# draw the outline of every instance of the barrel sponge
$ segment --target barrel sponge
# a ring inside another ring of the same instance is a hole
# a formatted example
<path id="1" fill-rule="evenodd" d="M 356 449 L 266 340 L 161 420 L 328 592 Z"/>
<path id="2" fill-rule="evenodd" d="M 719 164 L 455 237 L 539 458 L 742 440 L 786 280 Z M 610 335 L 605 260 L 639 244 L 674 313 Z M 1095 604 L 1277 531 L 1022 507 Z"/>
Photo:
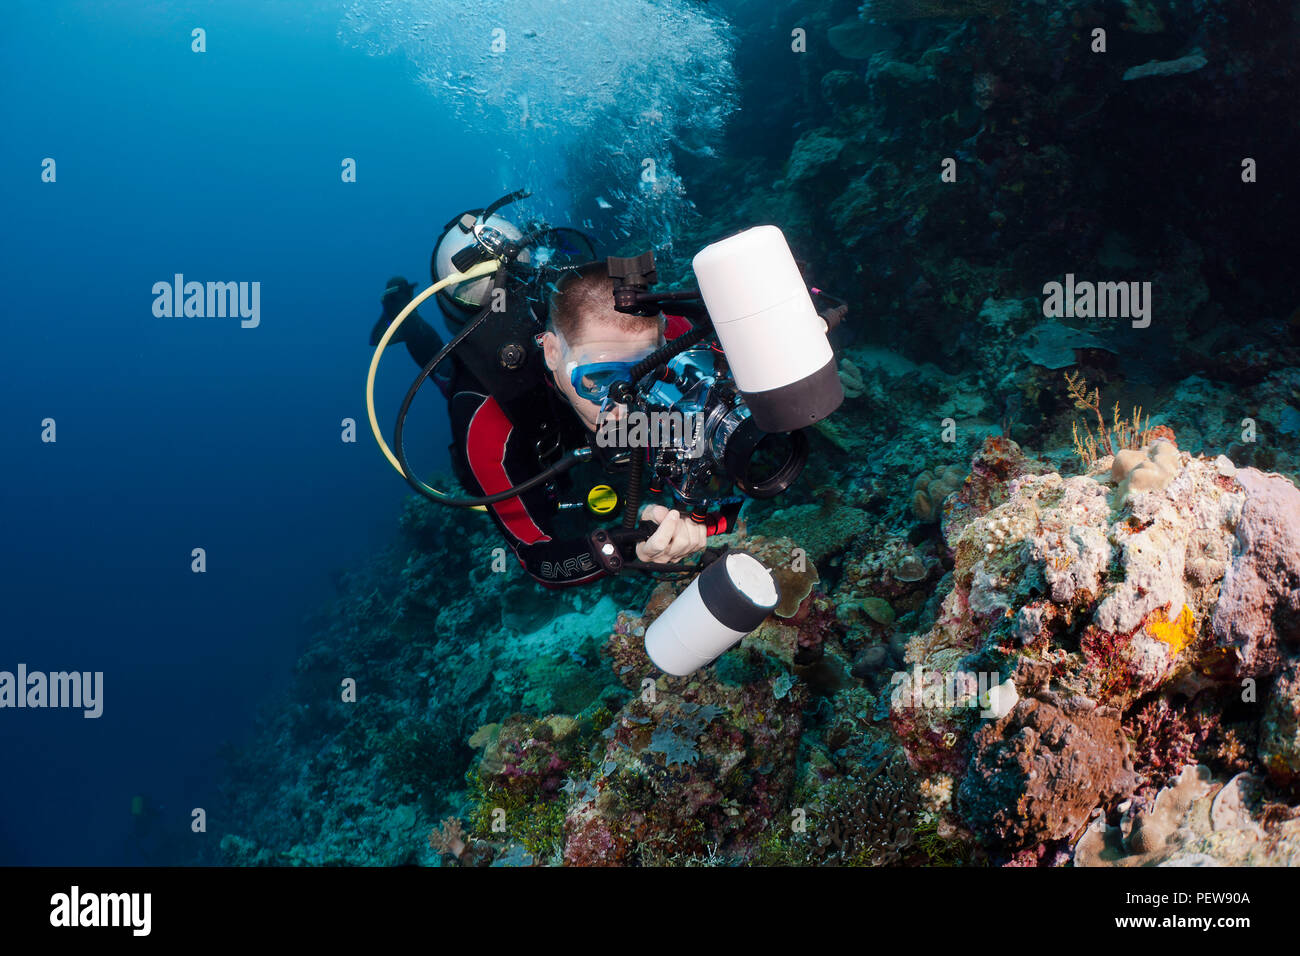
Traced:
<path id="1" fill-rule="evenodd" d="M 1178 449 L 1171 441 L 1160 439 L 1141 449 L 1122 449 L 1115 455 L 1111 470 L 1111 479 L 1118 483 L 1119 505 L 1123 505 L 1132 493 L 1164 489 L 1181 469 L 1181 461 Z"/>

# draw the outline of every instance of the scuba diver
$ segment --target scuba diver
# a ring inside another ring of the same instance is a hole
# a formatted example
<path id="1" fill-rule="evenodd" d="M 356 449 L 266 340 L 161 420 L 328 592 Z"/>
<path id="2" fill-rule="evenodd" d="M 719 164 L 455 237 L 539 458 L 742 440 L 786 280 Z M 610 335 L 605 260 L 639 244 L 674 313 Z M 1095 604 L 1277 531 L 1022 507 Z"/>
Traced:
<path id="1" fill-rule="evenodd" d="M 790 258 L 789 263 L 821 339 L 812 370 L 789 375 L 772 369 L 791 355 L 768 355 L 763 373 L 786 383 L 766 393 L 773 401 L 749 414 L 742 390 L 727 380 L 724 350 L 703 341 L 714 332 L 699 293 L 650 294 L 656 275 L 651 252 L 632 259 L 595 259 L 595 242 L 579 231 L 530 221 L 520 228 L 497 211 L 529 194 L 522 190 L 451 219 L 436 242 L 430 268 L 433 285 L 413 299 L 413 286 L 401 277 L 390 278 L 370 343 L 377 346 L 366 387 L 372 432 L 388 460 L 419 493 L 439 503 L 487 511 L 524 571 L 549 588 L 587 584 L 625 567 L 674 573 L 701 569 L 682 560 L 706 550 L 708 536 L 730 530 L 746 497 L 773 497 L 794 481 L 807 459 L 807 440 L 798 429 L 828 415 L 843 397 L 823 325 Z M 456 478 L 473 497 L 456 499 L 412 475 L 402 443 L 407 412 L 422 382 L 432 376 L 447 399 L 452 435 L 450 455 Z M 597 439 L 602 426 L 649 402 L 658 408 L 684 408 L 696 401 L 710 424 L 691 447 L 614 449 Z M 421 369 L 400 410 L 391 451 L 381 435 L 373 406 L 373 381 L 383 349 L 400 340 Z M 413 309 L 435 294 L 452 339 L 447 344 Z M 668 488 L 689 511 L 654 503 L 640 508 L 642 469 L 648 469 L 652 494 Z M 778 438 L 786 439 L 774 468 L 754 469 Z M 623 529 L 606 535 L 592 526 L 618 518 L 622 506 Z M 622 497 L 609 482 L 610 474 L 626 476 Z M 756 427 L 760 410 L 769 425 Z"/>
<path id="2" fill-rule="evenodd" d="M 662 316 L 628 317 L 613 310 L 612 281 L 604 262 L 592 262 L 566 275 L 549 297 L 547 323 L 539 338 L 545 370 L 536 388 L 508 414 L 497 398 L 467 376 L 457 382 L 449 405 L 459 479 L 465 487 L 485 496 L 500 492 L 537 475 L 558 453 L 584 447 L 597 432 L 611 374 L 630 368 L 690 326 L 678 316 L 672 325 Z M 590 556 L 590 517 L 583 510 L 601 514 L 599 498 L 591 509 L 562 508 L 559 499 L 540 485 L 490 507 L 492 516 L 527 573 L 549 587 L 585 584 L 605 575 Z M 703 549 L 711 529 L 664 505 L 648 504 L 639 517 L 659 526 L 648 539 L 635 544 L 636 557 L 643 562 L 676 562 Z M 612 487 L 597 483 L 608 511 L 613 511 Z M 616 405 L 608 412 L 616 419 L 627 412 L 625 405 Z"/>

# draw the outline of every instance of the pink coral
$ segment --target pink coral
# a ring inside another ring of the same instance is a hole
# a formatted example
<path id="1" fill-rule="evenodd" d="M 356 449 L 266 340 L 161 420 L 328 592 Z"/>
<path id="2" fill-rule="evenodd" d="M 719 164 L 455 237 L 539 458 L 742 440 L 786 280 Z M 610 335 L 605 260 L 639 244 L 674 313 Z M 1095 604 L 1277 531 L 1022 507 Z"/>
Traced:
<path id="1" fill-rule="evenodd" d="M 1300 644 L 1300 490 L 1280 476 L 1246 468 L 1236 471 L 1236 480 L 1248 493 L 1235 533 L 1239 550 L 1226 572 L 1211 624 L 1219 647 L 1236 653 L 1238 660 L 1238 675 L 1258 677 L 1274 672 L 1280 663 L 1280 644 Z"/>
<path id="2" fill-rule="evenodd" d="M 1134 710 L 1124 721 L 1124 728 L 1132 743 L 1135 769 L 1151 784 L 1163 788 L 1178 775 L 1184 767 L 1197 762 L 1196 754 L 1213 732 L 1217 720 L 1208 713 L 1188 706 L 1176 707 L 1166 698 L 1159 697 Z"/>

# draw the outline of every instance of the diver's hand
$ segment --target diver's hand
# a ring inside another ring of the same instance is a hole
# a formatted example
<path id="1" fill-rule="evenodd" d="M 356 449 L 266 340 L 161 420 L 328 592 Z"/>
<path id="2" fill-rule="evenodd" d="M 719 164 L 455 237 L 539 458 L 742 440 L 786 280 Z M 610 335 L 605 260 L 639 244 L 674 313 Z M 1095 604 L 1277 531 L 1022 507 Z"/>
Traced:
<path id="1" fill-rule="evenodd" d="M 693 553 L 705 549 L 708 534 L 704 525 L 690 521 L 688 517 L 677 511 L 661 505 L 654 504 L 645 506 L 640 515 L 641 520 L 655 521 L 659 526 L 648 539 L 636 545 L 635 552 L 638 560 L 655 563 L 675 563 Z"/>

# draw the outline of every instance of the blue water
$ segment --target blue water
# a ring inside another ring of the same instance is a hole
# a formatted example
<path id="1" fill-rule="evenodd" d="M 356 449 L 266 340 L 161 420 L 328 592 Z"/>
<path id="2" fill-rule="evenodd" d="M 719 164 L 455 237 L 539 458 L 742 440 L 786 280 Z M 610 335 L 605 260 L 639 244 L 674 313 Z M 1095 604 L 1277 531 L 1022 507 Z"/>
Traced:
<path id="1" fill-rule="evenodd" d="M 450 118 L 400 58 L 371 56 L 339 39 L 339 10 L 255 3 L 106 5 L 92 2 L 9 6 L 0 36 L 0 182 L 5 368 L 0 387 L 4 471 L 0 669 L 104 671 L 104 715 L 87 720 L 76 710 L 0 710 L 0 863 L 95 864 L 138 862 L 130 801 L 145 795 L 161 828 L 186 845 L 192 808 L 213 804 L 220 743 L 245 733 L 259 703 L 287 684 L 306 616 L 332 594 L 331 576 L 390 540 L 405 486 L 379 456 L 365 426 L 363 391 L 368 336 L 385 278 L 397 272 L 424 282 L 431 240 L 449 216 L 519 185 L 500 181 L 497 163 L 466 162 L 466 147 L 498 147 Z M 155 318 L 151 287 L 179 272 L 194 280 L 261 282 L 261 325 L 242 329 L 238 318 Z M 415 370 L 401 349 L 384 366 L 377 400 L 386 427 Z M 430 398 L 417 427 L 433 439 L 412 454 L 430 469 L 446 454 L 445 422 Z M 207 53 L 190 52 L 192 27 L 207 28 Z M 358 160 L 358 183 L 340 182 L 342 158 Z M 191 573 L 191 549 L 206 548 L 207 573 Z M 358 422 L 358 441 L 341 442 L 341 420 Z M 40 181 L 45 157 L 57 161 L 57 182 Z M 45 418 L 56 420 L 57 443 L 40 441 Z"/>
<path id="2" fill-rule="evenodd" d="M 727 28 L 700 4 L 613 0 L 593 31 L 588 6 L 564 0 L 483 5 L 509 30 L 513 60 L 485 52 L 462 3 L 99 3 L 8 4 L 0 37 L 0 185 L 5 371 L 0 380 L 0 413 L 5 469 L 0 586 L 0 670 L 103 672 L 103 716 L 90 720 L 74 709 L 0 710 L 0 864 L 115 864 L 197 858 L 208 835 L 191 832 L 191 811 L 215 806 L 221 746 L 247 735 L 258 708 L 286 688 L 311 615 L 332 598 L 334 579 L 392 541 L 405 485 L 380 457 L 367 430 L 363 385 L 384 280 L 400 273 L 424 287 L 431 244 L 449 217 L 524 185 L 535 193 L 530 214 L 583 222 L 614 241 L 634 226 L 662 246 L 689 205 L 667 155 L 659 155 L 659 184 L 638 183 L 644 153 L 669 135 L 700 151 L 722 124 L 732 83 Z M 246 329 L 238 317 L 156 317 L 153 286 L 180 273 L 189 281 L 260 283 L 259 323 Z M 420 473 L 446 466 L 446 419 L 431 390 L 411 417 L 410 459 Z M 385 432 L 415 370 L 399 346 L 382 366 L 376 401 Z M 678 39 L 675 52 L 653 62 L 617 38 L 627 29 Z M 194 548 L 206 550 L 206 572 L 190 570 Z M 344 158 L 356 160 L 357 182 L 342 181 Z M 206 52 L 192 51 L 194 28 L 205 30 Z M 623 197 L 607 216 L 596 194 Z M 56 442 L 41 441 L 46 419 L 54 420 Z M 584 196 L 565 188 L 581 168 Z M 54 182 L 42 181 L 46 158 L 54 160 Z M 593 96 L 570 94 L 587 76 Z M 358 440 L 341 440 L 350 417 Z"/>

